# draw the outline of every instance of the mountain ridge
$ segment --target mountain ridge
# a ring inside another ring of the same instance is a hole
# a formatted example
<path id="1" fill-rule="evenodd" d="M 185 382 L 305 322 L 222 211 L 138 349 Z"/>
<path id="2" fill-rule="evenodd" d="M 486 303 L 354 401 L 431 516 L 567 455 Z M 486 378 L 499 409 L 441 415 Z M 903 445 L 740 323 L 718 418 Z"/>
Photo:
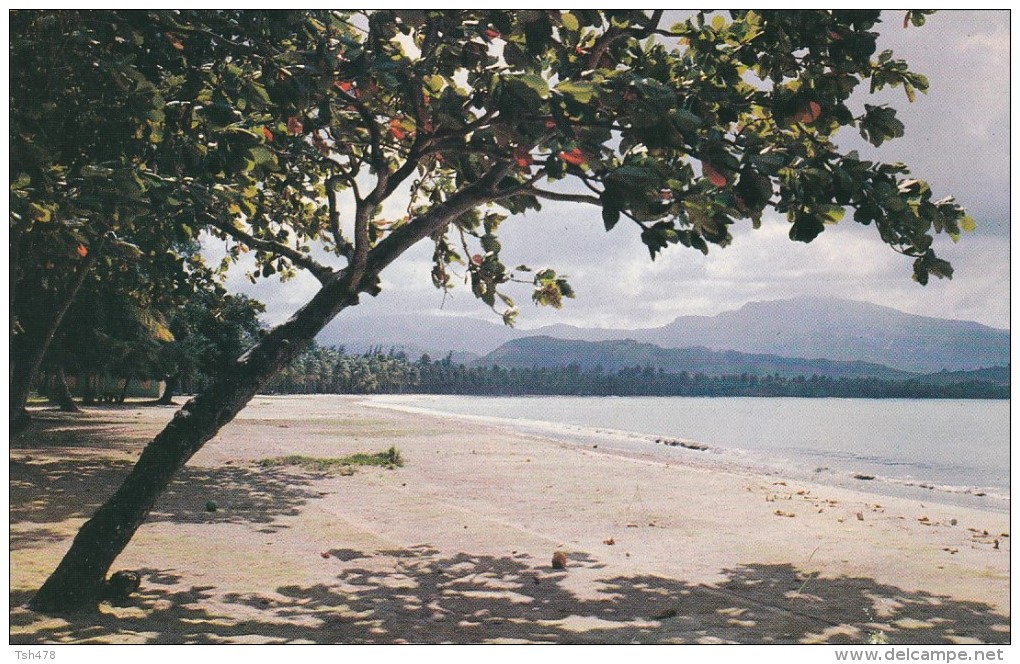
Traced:
<path id="1" fill-rule="evenodd" d="M 557 323 L 529 330 L 508 328 L 498 323 L 458 316 L 430 314 L 393 314 L 345 318 L 328 327 L 318 340 L 321 345 L 341 345 L 356 353 L 374 347 L 395 348 L 442 357 L 453 350 L 460 359 L 486 355 L 511 340 L 542 335 L 566 340 L 599 341 L 631 339 L 665 348 L 688 348 L 700 346 L 716 351 L 730 350 L 748 354 L 769 354 L 787 358 L 869 362 L 908 372 L 925 373 L 964 371 L 1010 364 L 1009 331 L 970 321 L 961 321 L 903 312 L 894 308 L 856 300 L 803 297 L 749 303 L 737 309 L 710 316 L 680 316 L 665 325 L 640 329 L 588 328 Z"/>
<path id="2" fill-rule="evenodd" d="M 844 362 L 824 359 L 788 358 L 766 354 L 749 354 L 731 350 L 715 351 L 704 347 L 666 348 L 633 340 L 611 340 L 599 341 L 567 340 L 539 335 L 509 341 L 491 353 L 470 363 L 474 367 L 499 366 L 503 368 L 554 368 L 576 365 L 583 371 L 602 370 L 609 372 L 636 367 L 650 367 L 670 373 L 702 374 L 716 376 L 748 374 L 757 376 L 776 375 L 788 377 L 817 375 L 832 378 L 877 378 L 883 380 L 905 380 L 916 378 L 918 374 L 893 369 L 882 365 L 856 361 Z"/>

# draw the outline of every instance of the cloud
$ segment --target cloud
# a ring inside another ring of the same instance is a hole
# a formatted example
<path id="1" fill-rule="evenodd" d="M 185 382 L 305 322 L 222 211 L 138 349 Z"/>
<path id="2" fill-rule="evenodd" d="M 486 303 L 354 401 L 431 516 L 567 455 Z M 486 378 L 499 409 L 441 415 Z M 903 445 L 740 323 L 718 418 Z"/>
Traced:
<path id="1" fill-rule="evenodd" d="M 810 246 L 789 241 L 787 221 L 774 216 L 755 232 L 746 221 L 734 227 L 735 243 L 726 249 L 713 248 L 709 256 L 675 246 L 651 262 L 635 226 L 622 223 L 607 234 L 596 206 L 548 202 L 542 210 L 508 219 L 500 230 L 506 264 L 551 267 L 569 275 L 578 296 L 559 311 L 531 306 L 528 286 L 511 289 L 523 311 L 519 326 L 529 328 L 557 322 L 601 327 L 641 327 L 662 324 L 684 314 L 713 314 L 754 301 L 805 295 L 850 297 L 915 313 L 972 320 L 999 327 L 1009 327 L 1009 122 L 1009 12 L 944 11 L 930 18 L 922 29 L 901 29 L 902 13 L 890 12 L 880 30 L 879 49 L 890 48 L 931 80 L 931 90 L 911 106 L 900 89 L 882 91 L 876 101 L 896 107 L 906 127 L 906 136 L 876 149 L 846 130 L 837 138 L 844 149 L 859 149 L 867 158 L 907 162 L 917 176 L 930 180 L 937 198 L 952 193 L 978 218 L 979 228 L 956 245 L 943 236 L 936 243 L 936 250 L 955 265 L 956 275 L 952 281 L 934 280 L 925 288 L 911 281 L 911 261 L 883 245 L 873 227 L 862 227 L 848 219 L 828 229 Z M 364 297 L 356 315 L 428 311 L 496 320 L 495 315 L 463 286 L 446 298 L 430 284 L 431 245 L 427 242 L 409 251 L 383 274 L 384 291 L 378 298 Z M 283 319 L 310 297 L 319 284 L 308 276 L 283 284 L 271 280 L 252 287 L 235 269 L 229 284 L 267 302 L 272 323 Z M 407 206 L 405 198 L 386 207 L 386 214 L 397 215 Z M 863 96 L 853 103 L 863 108 Z"/>

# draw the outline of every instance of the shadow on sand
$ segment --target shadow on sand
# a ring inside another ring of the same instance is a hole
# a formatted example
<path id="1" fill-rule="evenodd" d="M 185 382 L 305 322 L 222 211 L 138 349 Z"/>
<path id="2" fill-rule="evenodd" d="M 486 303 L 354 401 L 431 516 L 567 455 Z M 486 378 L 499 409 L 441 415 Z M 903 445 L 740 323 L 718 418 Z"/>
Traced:
<path id="1" fill-rule="evenodd" d="M 987 605 L 903 590 L 864 578 L 816 578 L 788 565 L 751 564 L 726 571 L 724 581 L 711 587 L 654 576 L 618 576 L 601 581 L 596 594 L 582 599 L 568 589 L 571 569 L 596 566 L 596 562 L 580 555 L 563 571 L 533 564 L 528 557 L 443 556 L 429 546 L 370 554 L 348 549 L 331 552 L 339 571 L 334 585 L 283 586 L 268 594 L 219 595 L 209 586 L 180 589 L 181 577 L 143 569 L 143 587 L 130 609 L 117 615 L 106 611 L 32 625 L 42 617 L 21 608 L 12 611 L 11 628 L 30 627 L 31 634 L 13 633 L 11 643 L 42 643 L 105 640 L 114 635 L 148 643 L 299 642 L 346 644 L 377 643 L 444 643 L 542 642 L 565 643 L 895 643 L 926 644 L 1010 642 L 1008 619 L 991 611 Z M 373 555 L 397 561 L 385 574 L 369 562 Z M 12 607 L 29 599 L 20 593 L 11 595 Z"/>
<path id="2" fill-rule="evenodd" d="M 11 592 L 10 643 L 124 641 L 149 643 L 296 642 L 329 643 L 480 643 L 505 642 L 606 643 L 805 643 L 1004 643 L 1010 640 L 1009 620 L 983 604 L 905 590 L 864 577 L 819 578 L 790 565 L 750 564 L 724 571 L 722 582 L 709 586 L 656 576 L 608 576 L 598 560 L 575 554 L 566 570 L 555 570 L 524 555 L 496 557 L 460 553 L 452 556 L 425 545 L 394 551 L 332 550 L 324 562 L 336 570 L 331 582 L 309 586 L 289 585 L 258 594 L 226 594 L 214 587 L 189 585 L 189 574 L 172 570 L 141 569 L 142 589 L 123 607 L 54 619 L 23 609 L 31 593 Z M 91 415 L 85 424 L 70 416 L 46 413 L 38 416 L 29 432 L 12 438 L 10 470 L 11 524 L 28 525 L 11 531 L 11 551 L 41 547 L 62 539 L 53 526 L 70 518 L 88 518 L 131 469 L 128 460 L 96 456 L 95 449 L 137 451 L 144 442 L 120 423 Z M 157 505 L 149 520 L 191 523 L 244 522 L 272 530 L 286 527 L 278 521 L 317 497 L 315 477 L 278 470 L 224 466 L 213 468 L 186 468 Z M 578 596 L 570 575 L 596 573 L 601 577 L 594 590 Z M 216 512 L 207 511 L 208 501 L 216 502 Z"/>
<path id="3" fill-rule="evenodd" d="M 96 455 L 96 449 L 137 454 L 150 437 L 91 413 L 86 421 L 71 414 L 44 412 L 34 415 L 32 429 L 12 438 L 9 464 L 10 523 L 51 524 L 77 518 L 87 519 L 120 485 L 133 466 L 133 461 Z M 307 501 L 321 495 L 309 488 L 316 476 L 290 471 L 286 468 L 259 468 L 225 465 L 217 467 L 184 467 L 160 498 L 148 518 L 149 522 L 170 521 L 178 523 L 265 523 L 268 530 L 280 529 L 279 517 L 295 515 Z M 11 551 L 59 539 L 60 535 L 42 527 L 12 533 Z"/>

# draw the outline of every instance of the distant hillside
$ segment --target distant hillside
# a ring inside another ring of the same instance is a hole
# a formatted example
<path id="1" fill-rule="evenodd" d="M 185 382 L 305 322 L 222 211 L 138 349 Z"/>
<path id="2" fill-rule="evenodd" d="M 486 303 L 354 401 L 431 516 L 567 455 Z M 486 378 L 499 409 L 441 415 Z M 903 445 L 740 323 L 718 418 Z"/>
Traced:
<path id="1" fill-rule="evenodd" d="M 927 373 L 942 371 L 961 371 L 1010 364 L 1009 332 L 974 323 L 908 314 L 894 309 L 863 302 L 805 297 L 781 301 L 749 303 L 740 309 L 710 317 L 682 317 L 663 327 L 634 334 L 633 338 L 666 347 L 705 346 L 712 349 L 774 354 L 786 357 L 817 357 L 835 360 L 872 362 L 908 371 Z"/>
<path id="2" fill-rule="evenodd" d="M 671 349 L 702 347 L 714 351 L 729 351 L 794 358 L 821 358 L 848 362 L 859 361 L 917 373 L 956 372 L 1010 364 L 1009 331 L 974 323 L 908 314 L 888 307 L 857 301 L 806 297 L 787 300 L 750 303 L 738 310 L 711 316 L 683 316 L 662 327 L 636 330 L 588 328 L 559 325 L 530 330 L 512 329 L 493 321 L 438 314 L 341 317 L 317 338 L 321 345 L 342 345 L 353 351 L 375 346 L 406 348 L 429 353 L 433 357 L 443 357 L 451 350 L 483 355 L 512 340 L 536 335 L 580 341 L 632 340 Z"/>
<path id="3" fill-rule="evenodd" d="M 454 360 L 465 361 L 489 352 L 504 342 L 523 335 L 519 331 L 494 322 L 470 318 L 434 314 L 420 315 L 393 314 L 372 316 L 358 315 L 352 311 L 350 316 L 340 316 L 317 336 L 316 341 L 322 346 L 342 346 L 353 352 L 364 352 L 368 349 L 381 346 L 386 349 L 393 347 L 404 350 L 410 355 L 428 353 L 433 359 L 445 357 L 451 351 L 455 352 Z"/>
<path id="4" fill-rule="evenodd" d="M 749 354 L 732 351 L 714 351 L 701 347 L 677 349 L 661 347 L 632 340 L 590 341 L 558 339 L 546 336 L 535 336 L 510 341 L 491 353 L 472 362 L 472 366 L 499 366 L 505 368 L 551 368 L 575 365 L 586 371 L 600 367 L 606 371 L 616 371 L 625 367 L 646 366 L 672 373 L 704 374 L 710 376 L 750 374 L 760 376 L 777 374 L 784 377 L 816 375 L 833 378 L 851 378 L 872 377 L 887 380 L 906 380 L 917 375 L 876 364 L 780 357 L 776 355 Z"/>

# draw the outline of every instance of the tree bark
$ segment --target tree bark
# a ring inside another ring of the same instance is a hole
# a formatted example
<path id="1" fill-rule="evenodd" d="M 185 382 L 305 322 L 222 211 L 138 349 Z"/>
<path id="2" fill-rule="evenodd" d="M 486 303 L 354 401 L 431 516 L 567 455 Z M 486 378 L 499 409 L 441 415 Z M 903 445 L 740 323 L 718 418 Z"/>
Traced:
<path id="1" fill-rule="evenodd" d="M 209 388 L 184 404 L 168 425 L 148 444 L 123 484 L 79 531 L 65 557 L 29 603 L 31 609 L 45 613 L 60 613 L 96 608 L 107 571 L 143 522 L 157 499 L 188 460 L 250 401 L 252 397 L 309 345 L 316 335 L 342 310 L 357 303 L 360 292 L 378 293 L 378 275 L 407 249 L 477 205 L 499 198 L 493 191 L 511 165 L 500 166 L 407 225 L 398 228 L 377 244 L 359 265 L 357 261 L 327 280 L 313 298 L 287 321 L 278 326 L 234 362 Z"/>
<path id="2" fill-rule="evenodd" d="M 96 402 L 96 395 L 97 387 L 96 383 L 98 379 L 96 375 L 92 373 L 82 374 L 81 386 L 82 384 L 82 405 L 87 406 L 93 406 Z"/>
<path id="3" fill-rule="evenodd" d="M 124 383 L 122 388 L 121 393 L 118 398 L 118 404 L 124 404 L 126 400 L 129 385 L 131 380 L 130 375 L 124 379 Z"/>
<path id="4" fill-rule="evenodd" d="M 174 374 L 167 377 L 163 393 L 157 401 L 157 405 L 173 405 L 173 397 L 177 391 L 180 380 L 179 374 Z"/>
<path id="5" fill-rule="evenodd" d="M 75 402 L 68 386 L 65 372 L 62 366 L 56 369 L 53 399 L 61 411 L 66 412 L 81 412 Z"/>
<path id="6" fill-rule="evenodd" d="M 79 531 L 69 551 L 29 604 L 34 611 L 57 613 L 94 608 L 100 599 L 100 592 L 109 568 L 147 516 L 158 497 L 169 484 L 176 473 L 221 427 L 230 421 L 271 378 L 305 348 L 322 328 L 340 311 L 357 302 L 348 279 L 337 279 L 323 287 L 312 300 L 289 320 L 276 328 L 240 358 L 203 393 L 189 400 L 168 424 L 143 451 L 136 465 L 118 490 Z"/>

